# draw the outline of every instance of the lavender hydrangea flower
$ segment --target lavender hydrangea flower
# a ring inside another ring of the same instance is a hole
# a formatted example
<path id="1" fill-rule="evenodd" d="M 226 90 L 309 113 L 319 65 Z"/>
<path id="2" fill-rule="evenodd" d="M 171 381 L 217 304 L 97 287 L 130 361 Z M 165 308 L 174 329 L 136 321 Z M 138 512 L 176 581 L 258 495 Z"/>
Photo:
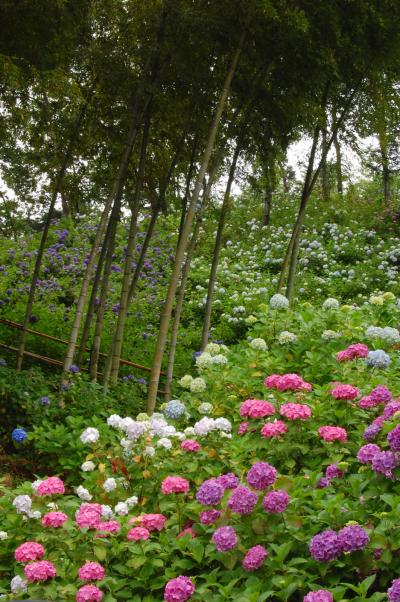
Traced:
<path id="1" fill-rule="evenodd" d="M 256 570 L 261 567 L 265 559 L 268 555 L 267 550 L 261 545 L 256 545 L 248 550 L 242 562 L 242 565 L 245 571 L 252 571 Z"/>
<path id="2" fill-rule="evenodd" d="M 379 349 L 379 350 L 370 351 L 365 361 L 367 366 L 378 369 L 383 369 L 387 368 L 390 364 L 391 360 L 390 356 L 384 351 Z"/>
<path id="3" fill-rule="evenodd" d="M 398 401 L 393 401 L 388 403 L 385 407 L 383 411 L 383 416 L 386 420 L 387 419 L 391 417 L 398 412 L 400 412 L 400 402 Z"/>
<path id="4" fill-rule="evenodd" d="M 237 476 L 232 473 L 225 473 L 227 474 L 220 475 L 217 479 L 218 483 L 226 490 L 227 489 L 235 489 L 239 484 L 239 480 Z"/>
<path id="5" fill-rule="evenodd" d="M 271 465 L 265 462 L 256 462 L 247 473 L 247 481 L 254 489 L 259 490 L 265 490 L 266 488 L 274 483 L 277 477 L 277 472 L 275 468 Z"/>
<path id="6" fill-rule="evenodd" d="M 267 493 L 263 500 L 263 508 L 269 513 L 281 513 L 285 510 L 289 503 L 290 498 L 286 491 L 282 490 L 275 490 Z"/>
<path id="7" fill-rule="evenodd" d="M 392 451 L 400 451 L 400 424 L 398 424 L 393 430 L 388 433 L 387 437 L 390 447 Z"/>
<path id="8" fill-rule="evenodd" d="M 319 562 L 328 562 L 337 558 L 338 558 L 342 551 L 341 544 L 338 535 L 335 531 L 328 529 L 314 536 L 309 545 L 309 549 L 312 557 Z"/>
<path id="9" fill-rule="evenodd" d="M 166 405 L 164 409 L 164 413 L 167 418 L 171 420 L 176 420 L 180 418 L 185 414 L 186 410 L 185 404 L 178 400 L 170 400 Z"/>
<path id="10" fill-rule="evenodd" d="M 360 448 L 357 454 L 357 459 L 363 464 L 370 464 L 377 453 L 381 451 L 380 447 L 375 444 L 366 444 Z"/>
<path id="11" fill-rule="evenodd" d="M 363 437 L 365 440 L 370 441 L 374 440 L 379 433 L 381 429 L 381 427 L 377 424 L 372 424 L 369 426 L 364 430 Z"/>
<path id="12" fill-rule="evenodd" d="M 365 548 L 369 542 L 369 536 L 365 530 L 361 526 L 357 525 L 350 525 L 341 529 L 338 534 L 339 540 L 341 545 L 344 552 L 351 552 Z"/>
<path id="13" fill-rule="evenodd" d="M 228 503 L 228 508 L 237 513 L 242 515 L 251 513 L 258 501 L 258 497 L 256 493 L 244 486 L 239 486 L 233 491 Z"/>
<path id="14" fill-rule="evenodd" d="M 372 468 L 375 472 L 383 474 L 388 478 L 392 478 L 393 476 L 392 471 L 398 464 L 396 456 L 393 452 L 389 451 L 380 451 L 375 454 L 372 460 Z"/>
<path id="15" fill-rule="evenodd" d="M 326 468 L 325 475 L 328 479 L 338 478 L 342 478 L 344 473 L 343 472 L 337 465 L 338 464 L 331 464 Z"/>
<path id="16" fill-rule="evenodd" d="M 388 598 L 390 602 L 400 602 L 400 579 L 395 579 L 394 581 L 393 579 L 391 586 L 388 590 L 387 592 Z"/>
<path id="17" fill-rule="evenodd" d="M 232 527 L 228 526 L 224 526 L 217 529 L 212 536 L 212 540 L 216 547 L 218 551 L 223 552 L 228 551 L 232 549 L 236 546 L 238 541 L 237 536 L 235 531 Z"/>
<path id="18" fill-rule="evenodd" d="M 370 394 L 370 396 L 373 400 L 374 401 L 378 403 L 387 403 L 391 401 L 392 397 L 392 396 L 388 388 L 383 385 L 379 385 L 373 389 Z"/>
<path id="19" fill-rule="evenodd" d="M 333 597 L 331 593 L 327 590 L 316 590 L 318 591 L 311 592 L 306 595 L 303 599 L 303 602 L 333 602 Z"/>
<path id="20" fill-rule="evenodd" d="M 327 487 L 331 485 L 331 481 L 329 478 L 325 477 L 321 477 L 317 483 L 316 487 L 319 489 L 322 489 Z"/>
<path id="21" fill-rule="evenodd" d="M 223 486 L 219 483 L 217 479 L 212 478 L 203 482 L 196 494 L 196 498 L 201 504 L 206 505 L 215 505 L 219 503 L 222 498 L 224 494 L 224 490 Z"/>

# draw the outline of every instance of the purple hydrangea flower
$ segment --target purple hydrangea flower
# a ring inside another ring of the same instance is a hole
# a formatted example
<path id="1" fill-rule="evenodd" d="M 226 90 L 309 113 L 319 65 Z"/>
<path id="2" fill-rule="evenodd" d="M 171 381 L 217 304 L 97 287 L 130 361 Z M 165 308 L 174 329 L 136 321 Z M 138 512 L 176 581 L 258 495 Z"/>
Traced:
<path id="1" fill-rule="evenodd" d="M 209 525 L 214 523 L 219 519 L 221 515 L 221 511 L 214 509 L 210 509 L 212 510 L 207 510 L 200 513 L 200 523 L 205 525 Z"/>
<path id="2" fill-rule="evenodd" d="M 220 483 L 214 477 L 203 482 L 196 494 L 196 498 L 201 504 L 206 505 L 214 505 L 218 504 L 221 500 L 224 494 L 224 489 Z"/>
<path id="3" fill-rule="evenodd" d="M 79 367 L 74 364 L 72 364 L 69 369 L 70 372 L 74 374 L 79 372 Z"/>
<path id="4" fill-rule="evenodd" d="M 393 478 L 392 469 L 396 467 L 398 463 L 396 456 L 393 452 L 389 451 L 380 451 L 375 454 L 372 460 L 372 468 L 375 472 L 383 474 L 388 478 Z"/>
<path id="5" fill-rule="evenodd" d="M 282 513 L 286 508 L 290 500 L 289 496 L 285 490 L 275 490 L 267 493 L 263 500 L 263 508 L 269 513 Z"/>
<path id="6" fill-rule="evenodd" d="M 330 486 L 331 482 L 331 481 L 329 478 L 325 477 L 321 477 L 317 483 L 316 487 L 319 489 L 322 489 L 327 487 Z"/>
<path id="7" fill-rule="evenodd" d="M 379 433 L 381 429 L 381 427 L 377 424 L 372 424 L 366 428 L 363 434 L 363 438 L 368 441 L 370 441 L 374 440 Z"/>
<path id="8" fill-rule="evenodd" d="M 392 451 L 400 451 L 400 424 L 398 424 L 393 430 L 388 433 L 387 437 L 390 447 Z"/>
<path id="9" fill-rule="evenodd" d="M 318 591 L 311 592 L 306 595 L 303 599 L 303 602 L 333 602 L 333 597 L 331 593 L 327 590 L 316 590 Z"/>
<path id="10" fill-rule="evenodd" d="M 309 545 L 309 549 L 312 557 L 319 562 L 328 562 L 339 557 L 342 551 L 341 544 L 338 535 L 335 531 L 328 529 L 314 536 Z"/>
<path id="11" fill-rule="evenodd" d="M 328 479 L 337 478 L 342 478 L 344 474 L 344 472 L 336 465 L 338 464 L 331 464 L 326 468 L 325 475 Z"/>
<path id="12" fill-rule="evenodd" d="M 340 543 L 344 552 L 351 552 L 365 548 L 369 542 L 369 536 L 365 530 L 361 526 L 357 525 L 351 525 L 343 528 L 339 531 L 338 535 Z"/>
<path id="13" fill-rule="evenodd" d="M 357 458 L 361 463 L 366 464 L 370 464 L 377 453 L 381 451 L 379 446 L 375 444 L 366 444 L 360 448 L 357 454 Z"/>
<path id="14" fill-rule="evenodd" d="M 391 401 L 392 397 L 392 396 L 388 388 L 383 385 L 379 385 L 373 389 L 370 394 L 370 396 L 375 402 L 380 403 L 385 403 L 385 404 Z"/>
<path id="15" fill-rule="evenodd" d="M 392 401 L 385 406 L 383 413 L 383 418 L 387 419 L 393 416 L 396 412 L 400 412 L 400 402 L 398 401 Z"/>
<path id="16" fill-rule="evenodd" d="M 266 488 L 274 483 L 277 477 L 277 472 L 275 468 L 271 465 L 265 462 L 256 462 L 247 473 L 247 481 L 254 489 L 259 490 L 265 490 Z"/>
<path id="17" fill-rule="evenodd" d="M 220 475 L 217 479 L 218 483 L 226 490 L 227 489 L 235 489 L 239 484 L 239 480 L 237 476 L 232 473 L 225 473 L 227 474 Z"/>
<path id="18" fill-rule="evenodd" d="M 228 551 L 232 549 L 236 546 L 238 541 L 237 536 L 235 531 L 232 527 L 228 526 L 224 526 L 217 529 L 212 536 L 212 540 L 216 547 L 218 551 L 223 552 Z"/>
<path id="19" fill-rule="evenodd" d="M 239 486 L 233 491 L 228 503 L 228 508 L 235 512 L 239 514 L 248 514 L 252 512 L 258 500 L 257 494 L 244 486 Z"/>
<path id="20" fill-rule="evenodd" d="M 265 559 L 268 555 L 267 550 L 261 545 L 256 545 L 248 550 L 242 562 L 242 565 L 245 571 L 252 571 L 256 570 L 261 567 Z"/>
<path id="21" fill-rule="evenodd" d="M 390 602 L 400 602 L 400 579 L 395 579 L 394 581 L 393 579 L 391 586 L 388 590 L 387 592 L 388 598 Z"/>

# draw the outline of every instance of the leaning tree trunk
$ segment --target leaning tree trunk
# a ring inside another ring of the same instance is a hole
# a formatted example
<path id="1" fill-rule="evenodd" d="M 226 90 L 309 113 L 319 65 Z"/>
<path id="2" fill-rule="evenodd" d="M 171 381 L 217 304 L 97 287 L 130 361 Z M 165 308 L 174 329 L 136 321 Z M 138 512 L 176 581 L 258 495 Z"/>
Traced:
<path id="1" fill-rule="evenodd" d="M 182 264 L 184 256 L 202 185 L 214 145 L 218 128 L 228 95 L 231 84 L 242 49 L 246 33 L 243 33 L 226 77 L 223 88 L 212 123 L 198 176 L 188 209 L 178 247 L 164 306 L 161 317 L 160 325 L 148 390 L 147 411 L 151 416 L 155 407 L 162 363 L 170 319 Z"/>
<path id="2" fill-rule="evenodd" d="M 214 248 L 209 279 L 207 295 L 203 325 L 201 343 L 201 350 L 203 351 L 208 342 L 209 333 L 211 322 L 212 303 L 213 299 L 220 252 L 222 244 L 222 238 L 227 214 L 230 208 L 230 194 L 241 146 L 241 140 L 238 140 L 232 161 L 220 214 Z"/>
<path id="3" fill-rule="evenodd" d="M 190 160 L 189 167 L 186 180 L 185 192 L 182 201 L 181 215 L 179 228 L 178 233 L 178 238 L 177 245 L 179 243 L 181 236 L 186 215 L 188 201 L 190 194 L 190 185 L 192 180 L 193 174 L 195 167 L 195 161 L 197 152 L 198 138 L 196 133 L 193 143 Z"/>
<path id="4" fill-rule="evenodd" d="M 41 267 L 49 230 L 53 216 L 54 210 L 58 195 L 62 189 L 62 185 L 65 174 L 71 159 L 72 152 L 74 148 L 80 129 L 88 108 L 94 89 L 96 81 L 95 79 L 81 108 L 76 121 L 73 127 L 67 148 L 59 171 L 56 178 L 52 195 L 40 242 L 35 261 L 25 312 L 24 320 L 21 333 L 17 357 L 17 372 L 21 370 L 24 356 L 26 340 L 33 307 L 38 278 Z"/>
<path id="5" fill-rule="evenodd" d="M 150 112 L 147 111 L 143 132 L 138 171 L 134 195 L 131 210 L 131 215 L 123 278 L 122 281 L 117 322 L 109 354 L 107 360 L 104 372 L 104 387 L 107 388 L 109 379 L 114 382 L 118 376 L 121 353 L 123 341 L 123 335 L 129 304 L 129 293 L 133 260 L 134 256 L 140 198 L 143 183 L 146 153 L 147 152 L 148 136 L 150 125 Z"/>
<path id="6" fill-rule="evenodd" d="M 325 152 L 327 144 L 327 132 L 325 126 L 322 130 L 322 153 L 325 154 L 325 158 L 322 164 L 321 169 L 322 193 L 323 201 L 328 202 L 330 198 L 330 194 L 329 177 L 328 169 L 327 152 Z"/>

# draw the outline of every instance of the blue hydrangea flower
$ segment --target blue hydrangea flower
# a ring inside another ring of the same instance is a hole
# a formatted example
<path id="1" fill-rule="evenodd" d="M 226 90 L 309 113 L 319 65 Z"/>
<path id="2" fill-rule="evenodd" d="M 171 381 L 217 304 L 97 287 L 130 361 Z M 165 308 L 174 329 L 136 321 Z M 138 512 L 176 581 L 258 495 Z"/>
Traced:
<path id="1" fill-rule="evenodd" d="M 79 372 L 79 367 L 74 364 L 72 364 L 69 369 L 70 372 L 74 374 Z"/>
<path id="2" fill-rule="evenodd" d="M 12 432 L 12 439 L 17 442 L 21 442 L 25 440 L 27 438 L 27 434 L 25 430 L 22 428 L 15 428 Z"/>
<path id="3" fill-rule="evenodd" d="M 180 418 L 185 414 L 186 408 L 184 404 L 179 400 L 172 400 L 167 403 L 164 409 L 164 413 L 166 417 L 172 420 L 176 420 Z"/>
<path id="4" fill-rule="evenodd" d="M 3 367 L 7 366 L 7 364 L 6 360 L 5 360 L 2 358 L 0 358 L 0 366 Z"/>
<path id="5" fill-rule="evenodd" d="M 384 351 L 379 349 L 379 350 L 370 351 L 366 359 L 366 364 L 370 367 L 383 369 L 388 367 L 391 361 L 390 356 Z"/>
<path id="6" fill-rule="evenodd" d="M 40 403 L 43 405 L 50 405 L 50 400 L 48 396 L 44 396 L 40 399 Z"/>

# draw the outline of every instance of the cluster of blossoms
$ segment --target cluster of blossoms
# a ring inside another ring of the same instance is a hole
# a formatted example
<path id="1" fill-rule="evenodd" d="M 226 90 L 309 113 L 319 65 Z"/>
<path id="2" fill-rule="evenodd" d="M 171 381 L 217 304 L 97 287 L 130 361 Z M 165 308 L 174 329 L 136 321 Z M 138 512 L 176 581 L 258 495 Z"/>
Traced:
<path id="1" fill-rule="evenodd" d="M 285 309 L 289 308 L 289 300 L 284 295 L 280 294 L 274 294 L 270 299 L 269 304 L 271 309 Z"/>
<path id="2" fill-rule="evenodd" d="M 264 384 L 267 388 L 271 388 L 275 389 L 279 391 L 285 391 L 289 390 L 298 391 L 304 390 L 309 392 L 312 388 L 312 384 L 306 382 L 298 375 L 294 373 L 288 373 L 282 375 L 274 374 L 269 376 L 265 378 Z"/>
<path id="3" fill-rule="evenodd" d="M 275 412 L 275 408 L 273 404 L 269 402 L 263 400 L 251 399 L 247 399 L 241 404 L 240 409 L 240 416 L 247 418 L 255 418 L 255 419 L 273 415 Z"/>
<path id="4" fill-rule="evenodd" d="M 340 305 L 339 301 L 335 298 L 328 298 L 323 302 L 323 306 L 322 304 L 323 309 L 332 309 L 336 310 L 339 309 Z"/>
<path id="5" fill-rule="evenodd" d="M 170 580 L 166 585 L 164 592 L 164 600 L 167 602 L 185 602 L 192 596 L 195 591 L 195 585 L 189 577 L 185 576 L 180 576 Z"/>
<path id="6" fill-rule="evenodd" d="M 338 532 L 328 529 L 314 536 L 309 545 L 310 555 L 319 562 L 328 562 L 338 558 L 344 552 L 351 552 L 364 549 L 369 544 L 369 534 L 360 526 L 355 524 L 349 525 L 343 528 Z"/>
<path id="7" fill-rule="evenodd" d="M 367 346 L 361 343 L 356 343 L 350 345 L 345 349 L 337 353 L 336 357 L 337 361 L 341 362 L 344 361 L 348 361 L 359 358 L 364 358 L 368 356 L 368 351 L 369 351 Z"/>
<path id="8" fill-rule="evenodd" d="M 383 328 L 375 326 L 371 326 L 366 329 L 365 335 L 369 340 L 380 339 L 384 341 L 388 344 L 395 344 L 400 342 L 400 333 L 398 329 L 391 327 L 385 327 Z"/>
<path id="9" fill-rule="evenodd" d="M 286 418 L 290 420 L 306 420 L 311 417 L 312 412 L 310 407 L 306 404 L 288 403 L 284 403 L 280 408 L 280 414 Z"/>
<path id="10" fill-rule="evenodd" d="M 343 442 L 347 441 L 347 432 L 344 428 L 340 427 L 332 426 L 323 426 L 318 429 L 318 433 L 323 440 L 327 442 L 339 441 Z"/>
<path id="11" fill-rule="evenodd" d="M 392 400 L 392 396 L 390 391 L 383 385 L 378 385 L 367 395 L 361 398 L 358 403 L 358 406 L 363 409 L 369 409 L 377 406 L 380 404 L 387 404 Z"/>
<path id="12" fill-rule="evenodd" d="M 389 355 L 384 351 L 379 349 L 380 350 L 369 351 L 368 355 L 365 361 L 367 366 L 378 369 L 384 369 L 388 367 L 391 363 L 391 359 Z"/>
<path id="13" fill-rule="evenodd" d="M 282 345 L 283 345 L 291 343 L 295 343 L 298 341 L 298 337 L 296 334 L 289 331 L 283 331 L 279 334 L 278 338 L 278 342 Z"/>
<path id="14" fill-rule="evenodd" d="M 335 600 L 334 599 L 331 593 L 327 590 L 318 590 L 316 591 L 310 592 L 303 598 L 303 602 L 332 602 Z"/>
<path id="15" fill-rule="evenodd" d="M 265 340 L 261 338 L 255 338 L 250 341 L 250 347 L 255 350 L 258 351 L 266 351 L 267 349 L 267 344 Z"/>
<path id="16" fill-rule="evenodd" d="M 328 487 L 331 483 L 333 479 L 338 478 L 343 478 L 344 472 L 335 464 L 330 464 L 325 471 L 325 476 L 320 479 L 317 485 L 318 488 L 323 488 Z"/>
<path id="17" fill-rule="evenodd" d="M 331 394 L 334 399 L 352 400 L 360 395 L 359 389 L 351 385 L 344 384 L 340 384 L 332 389 Z"/>

